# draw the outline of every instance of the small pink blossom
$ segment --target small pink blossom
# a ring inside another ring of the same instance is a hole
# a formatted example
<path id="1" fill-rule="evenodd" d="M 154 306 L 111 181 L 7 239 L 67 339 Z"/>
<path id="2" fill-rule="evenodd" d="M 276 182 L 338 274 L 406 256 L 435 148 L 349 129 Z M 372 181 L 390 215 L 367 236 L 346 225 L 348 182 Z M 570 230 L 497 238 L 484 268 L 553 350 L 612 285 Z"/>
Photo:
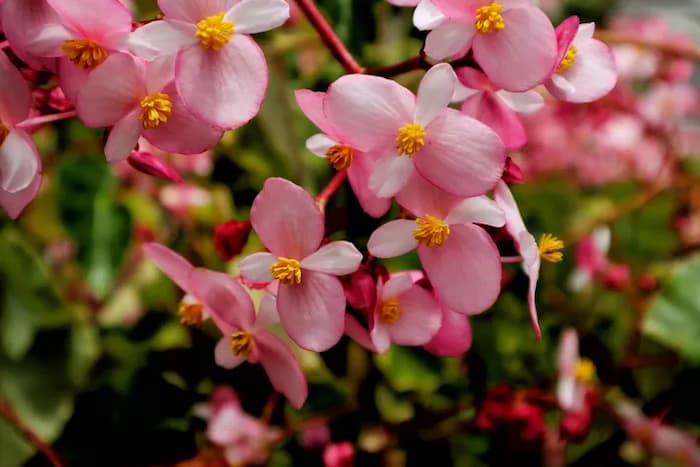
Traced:
<path id="1" fill-rule="evenodd" d="M 582 359 L 579 355 L 579 344 L 577 332 L 573 329 L 568 329 L 563 332 L 559 345 L 558 354 L 558 364 L 559 374 L 557 388 L 557 397 L 561 408 L 566 411 L 580 411 L 584 406 L 587 389 L 595 375 L 595 368 L 589 359 Z"/>

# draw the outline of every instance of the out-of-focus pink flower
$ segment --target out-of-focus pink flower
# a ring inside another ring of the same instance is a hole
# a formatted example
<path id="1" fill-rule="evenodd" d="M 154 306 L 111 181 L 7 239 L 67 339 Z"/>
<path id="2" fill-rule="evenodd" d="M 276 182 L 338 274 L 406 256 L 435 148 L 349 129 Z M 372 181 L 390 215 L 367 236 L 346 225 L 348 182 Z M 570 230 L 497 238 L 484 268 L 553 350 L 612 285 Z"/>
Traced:
<path id="1" fill-rule="evenodd" d="M 236 279 L 226 274 L 199 268 L 192 271 L 189 282 L 195 293 L 210 312 L 213 320 L 223 335 L 216 346 L 215 355 L 217 364 L 226 368 L 234 368 L 246 361 L 253 364 L 260 362 L 275 389 L 285 395 L 292 405 L 299 410 L 309 394 L 306 379 L 296 358 L 286 345 L 265 329 L 278 322 L 275 299 L 270 295 L 264 295 L 257 315 L 251 298 Z"/>
<path id="2" fill-rule="evenodd" d="M 545 432 L 544 411 L 542 407 L 531 402 L 527 392 L 517 391 L 507 385 L 498 385 L 489 389 L 484 400 L 479 409 L 475 418 L 475 425 L 480 429 L 487 431 L 497 430 L 503 432 L 509 446 L 517 448 L 525 446 L 534 441 L 541 440 Z"/>
<path id="3" fill-rule="evenodd" d="M 251 228 L 251 221 L 243 221 L 231 220 L 215 227 L 214 233 L 214 245 L 219 255 L 224 261 L 228 261 L 237 255 L 241 253 L 247 242 Z"/>
<path id="4" fill-rule="evenodd" d="M 420 177 L 415 175 L 397 197 L 399 204 L 416 216 L 416 220 L 402 219 L 391 221 L 377 228 L 368 241 L 369 252 L 375 257 L 384 258 L 396 257 L 417 248 L 418 254 L 425 272 L 441 302 L 454 311 L 466 314 L 478 314 L 492 306 L 500 293 L 501 271 L 500 255 L 492 239 L 477 223 L 499 227 L 504 224 L 503 211 L 491 200 L 484 196 L 464 199 L 443 192 Z"/>
<path id="5" fill-rule="evenodd" d="M 447 18 L 428 34 L 425 47 L 426 55 L 438 60 L 465 53 L 471 49 L 477 62 L 492 82 L 504 89 L 512 91 L 526 91 L 543 82 L 549 75 L 555 63 L 557 53 L 556 38 L 553 26 L 545 14 L 527 0 L 504 1 L 500 3 L 488 0 L 432 0 L 433 5 Z"/>
<path id="6" fill-rule="evenodd" d="M 593 411 L 598 395 L 594 388 L 589 386 L 586 390 L 584 395 L 583 404 L 578 409 L 565 411 L 560 422 L 560 429 L 563 438 L 576 442 L 581 441 L 589 434 L 593 421 Z"/>
<path id="7" fill-rule="evenodd" d="M 222 129 L 230 129 L 242 126 L 257 114 L 264 98 L 268 76 L 264 55 L 250 35 L 280 26 L 289 18 L 289 5 L 283 0 L 255 0 L 225 1 L 191 0 L 184 4 L 179 0 L 159 0 L 158 4 L 166 19 L 152 22 L 136 30 L 129 39 L 132 51 L 145 58 L 177 54 L 175 83 L 185 105 L 195 116 Z"/>
<path id="8" fill-rule="evenodd" d="M 297 90 L 295 94 L 297 102 L 307 117 L 324 133 L 315 135 L 309 138 L 306 143 L 307 149 L 316 155 L 324 158 L 337 170 L 347 170 L 348 179 L 353 190 L 364 211 L 371 216 L 380 217 L 387 212 L 391 204 L 391 198 L 380 198 L 370 190 L 369 183 L 370 171 L 377 157 L 376 153 L 361 151 L 343 139 L 329 122 L 323 111 L 323 104 L 326 94 L 321 92 L 314 92 L 307 90 Z"/>
<path id="9" fill-rule="evenodd" d="M 250 216 L 253 228 L 269 251 L 248 256 L 239 265 L 241 274 L 246 280 L 256 283 L 279 281 L 277 300 L 279 314 L 282 324 L 289 335 L 295 342 L 305 349 L 318 352 L 326 350 L 337 343 L 343 333 L 346 300 L 342 286 L 337 277 L 357 271 L 363 255 L 348 241 L 334 241 L 321 246 L 324 235 L 323 215 L 309 194 L 300 187 L 282 178 L 268 178 L 253 203 Z"/>
<path id="10" fill-rule="evenodd" d="M 537 91 L 511 92 L 500 89 L 490 81 L 486 75 L 477 70 L 466 67 L 455 70 L 459 81 L 455 94 L 454 99 L 463 102 L 461 112 L 486 124 L 496 132 L 505 144 L 506 149 L 516 149 L 522 147 L 527 141 L 527 134 L 516 113 L 534 113 L 543 107 L 545 101 Z"/>
<path id="11" fill-rule="evenodd" d="M 661 83 L 655 83 L 650 91 L 642 96 L 639 103 L 639 110 L 642 116 L 652 125 L 663 128 L 672 128 L 676 126 L 686 117 L 691 113 L 698 111 L 700 102 L 700 95 L 693 85 L 686 83 Z"/>
<path id="12" fill-rule="evenodd" d="M 189 184 L 178 184 L 174 185 L 169 185 L 162 188 L 159 193 L 159 197 L 164 206 L 179 216 L 187 216 L 190 210 L 202 207 L 208 205 L 211 201 L 211 194 L 206 190 L 198 186 Z"/>
<path id="13" fill-rule="evenodd" d="M 313 426 L 302 430 L 298 435 L 300 444 L 304 449 L 309 451 L 323 448 L 325 446 L 331 441 L 331 432 L 329 426 L 324 424 L 319 426 Z"/>
<path id="14" fill-rule="evenodd" d="M 202 176 L 206 176 L 210 174 L 212 169 L 212 163 L 213 155 L 211 150 L 206 151 L 194 154 L 186 154 L 174 153 L 161 150 L 150 143 L 145 138 L 141 137 L 138 142 L 138 150 L 150 153 L 162 160 L 166 161 L 170 165 L 182 173 L 190 173 Z"/>
<path id="15" fill-rule="evenodd" d="M 607 226 L 603 226 L 596 229 L 589 235 L 581 240 L 578 244 L 575 253 L 576 268 L 569 279 L 569 285 L 572 290 L 577 291 L 582 289 L 589 285 L 595 277 L 601 274 L 607 268 L 608 264 L 607 256 L 610 246 L 610 230 Z"/>
<path id="16" fill-rule="evenodd" d="M 31 137 L 22 126 L 24 121 L 29 117 L 32 101 L 31 93 L 28 85 L 20 73 L 13 65 L 5 54 L 0 51 L 0 206 L 12 219 L 17 218 L 28 204 L 34 199 L 40 188 L 42 176 L 42 163 L 37 149 Z"/>
<path id="17" fill-rule="evenodd" d="M 323 455 L 324 467 L 354 467 L 354 450 L 352 444 L 347 441 L 342 442 L 329 444 L 325 449 Z"/>
<path id="18" fill-rule="evenodd" d="M 631 270 L 630 266 L 627 264 L 618 263 L 620 264 L 610 264 L 603 274 L 603 284 L 607 287 L 614 290 L 620 290 L 627 286 L 630 282 Z"/>
<path id="19" fill-rule="evenodd" d="M 128 163 L 137 170 L 148 175 L 177 183 L 181 183 L 184 181 L 180 175 L 171 167 L 166 164 L 151 153 L 140 151 L 132 151 L 127 159 Z"/>
<path id="20" fill-rule="evenodd" d="M 371 169 L 369 187 L 377 197 L 391 198 L 406 185 L 414 171 L 427 180 L 442 189 L 460 196 L 477 196 L 489 191 L 501 176 L 505 160 L 504 147 L 498 135 L 485 125 L 452 109 L 446 108 L 453 95 L 456 78 L 449 64 L 440 64 L 431 68 L 422 79 L 417 97 L 396 82 L 379 77 L 355 74 L 343 76 L 330 86 L 323 103 L 323 112 L 340 139 L 358 150 L 378 153 L 380 157 Z"/>
<path id="21" fill-rule="evenodd" d="M 592 383 L 595 377 L 595 367 L 590 360 L 579 356 L 579 344 L 577 331 L 573 329 L 566 329 L 561 337 L 558 353 L 558 363 L 559 375 L 557 389 L 557 398 L 562 409 L 566 411 L 580 411 L 584 406 L 585 398 L 588 386 Z"/>

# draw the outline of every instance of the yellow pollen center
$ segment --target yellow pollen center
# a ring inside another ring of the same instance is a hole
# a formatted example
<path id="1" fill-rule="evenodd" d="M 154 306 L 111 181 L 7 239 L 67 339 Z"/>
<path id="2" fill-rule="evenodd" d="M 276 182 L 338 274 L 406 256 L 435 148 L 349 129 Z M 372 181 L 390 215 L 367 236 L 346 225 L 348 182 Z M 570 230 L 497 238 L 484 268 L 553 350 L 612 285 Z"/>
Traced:
<path id="1" fill-rule="evenodd" d="M 381 320 L 387 324 L 392 324 L 400 318 L 402 312 L 398 298 L 391 298 L 386 300 L 382 303 L 381 308 L 379 312 L 379 316 Z"/>
<path id="2" fill-rule="evenodd" d="M 154 93 L 142 99 L 140 103 L 142 110 L 139 116 L 139 120 L 141 120 L 145 129 L 152 129 L 156 128 L 162 123 L 166 123 L 172 112 L 172 104 L 168 95 L 160 92 L 154 92 Z"/>
<path id="3" fill-rule="evenodd" d="M 544 260 L 550 262 L 560 262 L 563 258 L 563 254 L 560 250 L 564 249 L 564 242 L 553 235 L 547 233 L 541 236 L 538 248 L 539 256 Z"/>
<path id="4" fill-rule="evenodd" d="M 417 218 L 415 221 L 418 226 L 414 229 L 413 234 L 414 238 L 424 245 L 430 247 L 441 246 L 448 238 L 450 234 L 450 229 L 448 224 L 436 217 L 426 214 L 424 218 Z"/>
<path id="5" fill-rule="evenodd" d="M 424 127 L 419 123 L 411 123 L 405 125 L 398 130 L 398 134 L 395 140 L 398 155 L 406 155 L 411 157 L 425 145 L 425 139 L 426 133 Z"/>
<path id="6" fill-rule="evenodd" d="M 254 344 L 254 338 L 252 334 L 248 332 L 244 331 L 237 331 L 231 335 L 231 342 L 230 346 L 232 351 L 234 355 L 246 357 L 252 352 Z"/>
<path id="7" fill-rule="evenodd" d="M 107 58 L 108 54 L 106 50 L 95 41 L 88 39 L 73 39 L 63 41 L 62 49 L 69 60 L 73 63 L 87 70 L 92 69 L 103 62 Z"/>
<path id="8" fill-rule="evenodd" d="M 231 39 L 235 31 L 234 23 L 229 21 L 224 21 L 225 12 L 220 12 L 219 14 L 210 16 L 203 19 L 196 24 L 197 30 L 195 37 L 200 40 L 201 45 L 207 49 L 221 50 Z"/>
<path id="9" fill-rule="evenodd" d="M 300 263 L 298 260 L 289 258 L 279 257 L 277 262 L 273 263 L 271 266 L 271 271 L 274 278 L 279 279 L 281 283 L 291 285 L 301 283 L 302 275 L 302 271 Z"/>
<path id="10" fill-rule="evenodd" d="M 491 33 L 505 29 L 505 24 L 501 13 L 503 6 L 496 2 L 493 3 L 477 8 L 475 19 L 475 27 L 478 32 L 485 34 Z"/>
<path id="11" fill-rule="evenodd" d="M 562 73 L 566 71 L 575 63 L 577 56 L 577 48 L 574 46 L 570 46 L 567 51 L 564 57 L 558 67 L 557 70 L 558 73 Z"/>
<path id="12" fill-rule="evenodd" d="M 203 306 L 198 303 L 186 303 L 182 302 L 179 307 L 178 312 L 179 317 L 182 324 L 189 325 L 197 325 L 202 323 L 203 319 Z"/>
<path id="13" fill-rule="evenodd" d="M 591 360 L 587 358 L 581 358 L 578 362 L 575 371 L 575 377 L 579 382 L 584 383 L 589 383 L 593 382 L 596 372 L 595 366 Z"/>
<path id="14" fill-rule="evenodd" d="M 351 147 L 344 145 L 334 145 L 326 152 L 326 159 L 329 164 L 333 165 L 336 170 L 340 171 L 348 168 L 351 164 L 353 160 L 353 151 Z"/>
<path id="15" fill-rule="evenodd" d="M 1 121 L 0 122 L 0 145 L 2 145 L 5 139 L 8 135 L 10 131 L 8 127 Z"/>

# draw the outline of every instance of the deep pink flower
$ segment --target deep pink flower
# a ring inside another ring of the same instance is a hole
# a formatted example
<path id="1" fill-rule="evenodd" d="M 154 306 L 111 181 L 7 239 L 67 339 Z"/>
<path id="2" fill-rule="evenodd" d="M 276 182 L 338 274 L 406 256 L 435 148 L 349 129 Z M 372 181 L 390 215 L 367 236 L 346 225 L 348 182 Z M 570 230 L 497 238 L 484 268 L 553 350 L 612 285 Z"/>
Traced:
<path id="1" fill-rule="evenodd" d="M 328 121 L 345 143 L 359 150 L 376 152 L 381 156 L 370 170 L 369 187 L 378 197 L 391 198 L 406 185 L 415 169 L 424 178 L 444 190 L 462 196 L 477 196 L 489 191 L 501 176 L 505 159 L 503 144 L 495 133 L 485 125 L 446 107 L 452 98 L 456 80 L 454 73 L 448 64 L 439 64 L 429 70 L 421 82 L 417 97 L 394 81 L 367 75 L 345 75 L 331 85 L 324 100 L 323 109 Z"/>
<path id="2" fill-rule="evenodd" d="M 581 103 L 592 102 L 608 94 L 615 86 L 617 82 L 617 71 L 613 54 L 610 48 L 604 43 L 593 38 L 595 27 L 594 23 L 579 24 L 579 18 L 574 16 L 562 22 L 556 29 L 558 46 L 557 67 L 546 86 L 549 91 L 554 97 L 568 102 Z"/>
<path id="3" fill-rule="evenodd" d="M 22 127 L 23 122 L 30 114 L 32 99 L 29 87 L 19 71 L 13 65 L 5 54 L 0 51 L 0 207 L 13 219 L 18 217 L 24 209 L 35 197 L 40 187 L 42 177 L 41 173 L 42 165 L 38 151 L 30 135 Z"/>
<path id="4" fill-rule="evenodd" d="M 254 283 L 280 282 L 277 297 L 278 312 L 283 326 L 291 338 L 303 348 L 318 352 L 326 350 L 337 343 L 343 333 L 346 300 L 342 286 L 337 276 L 349 274 L 357 270 L 362 259 L 361 253 L 348 241 L 334 241 L 321 246 L 324 235 L 323 215 L 309 194 L 300 187 L 287 180 L 279 178 L 269 178 L 252 204 L 250 218 L 253 228 L 269 251 L 248 256 L 239 265 L 242 277 Z"/>
<path id="5" fill-rule="evenodd" d="M 425 50 L 428 56 L 438 60 L 465 53 L 471 49 L 477 62 L 492 81 L 502 88 L 512 91 L 525 91 L 543 82 L 549 75 L 554 65 L 557 52 L 554 28 L 545 14 L 527 0 L 502 0 L 497 1 L 483 0 L 432 0 L 434 6 L 444 14 L 446 19 L 429 33 L 426 42 Z"/>
<path id="6" fill-rule="evenodd" d="M 223 129 L 230 129 L 242 126 L 258 113 L 266 91 L 268 75 L 264 55 L 250 34 L 266 31 L 283 24 L 289 18 L 289 5 L 283 0 L 190 0 L 186 2 L 179 0 L 159 0 L 158 4 L 165 16 L 164 20 L 150 23 L 136 30 L 130 39 L 131 48 L 135 53 L 146 58 L 157 56 L 177 54 L 175 82 L 179 93 L 188 109 L 199 118 Z"/>
<path id="7" fill-rule="evenodd" d="M 541 109 L 544 104 L 543 98 L 537 91 L 529 91 L 517 93 L 503 90 L 491 82 L 486 75 L 477 70 L 467 67 L 455 69 L 459 82 L 454 98 L 458 101 L 463 101 L 461 112 L 482 122 L 494 130 L 502 140 L 507 150 L 521 148 L 527 141 L 527 133 L 516 113 L 533 113 Z"/>
<path id="8" fill-rule="evenodd" d="M 500 293 L 501 271 L 500 255 L 491 237 L 475 223 L 501 227 L 504 223 L 503 211 L 491 200 L 484 196 L 464 199 L 444 193 L 420 177 L 415 176 L 397 198 L 399 204 L 416 216 L 416 220 L 402 219 L 391 221 L 378 228 L 371 236 L 368 242 L 368 250 L 374 257 L 385 258 L 399 256 L 417 248 L 422 265 L 439 299 L 452 310 L 466 314 L 480 313 L 492 306 Z"/>
<path id="9" fill-rule="evenodd" d="M 180 153 L 197 153 L 213 147 L 220 139 L 222 132 L 211 127 L 193 116 L 183 105 L 173 82 L 174 64 L 172 58 L 166 57 L 147 62 L 122 53 L 111 54 L 102 65 L 91 73 L 80 93 L 77 107 L 79 115 L 86 125 L 93 127 L 112 127 L 105 146 L 106 157 L 111 162 L 126 159 L 142 135 L 152 144 L 165 151 Z"/>

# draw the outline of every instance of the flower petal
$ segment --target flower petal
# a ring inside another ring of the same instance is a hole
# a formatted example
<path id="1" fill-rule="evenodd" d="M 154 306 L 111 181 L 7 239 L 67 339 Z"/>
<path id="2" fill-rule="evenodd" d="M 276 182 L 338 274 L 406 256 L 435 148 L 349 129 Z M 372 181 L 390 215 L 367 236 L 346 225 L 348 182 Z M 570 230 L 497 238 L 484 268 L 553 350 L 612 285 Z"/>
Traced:
<path id="1" fill-rule="evenodd" d="M 60 19 L 55 11 L 43 0 L 4 0 L 1 6 L 0 19 L 4 18 L 1 28 L 13 51 L 20 58 L 33 68 L 42 69 L 45 62 L 37 57 L 53 57 L 62 55 L 61 46 L 64 40 L 71 38 L 70 33 L 61 23 Z"/>
<path id="2" fill-rule="evenodd" d="M 24 120 L 29 114 L 32 103 L 32 98 L 29 85 L 15 66 L 10 61 L 6 54 L 2 53 L 0 56 L 0 87 L 3 91 L 0 97 L 0 119 L 11 126 L 14 126 Z"/>
<path id="3" fill-rule="evenodd" d="M 304 271 L 302 282 L 297 285 L 280 284 L 278 295 L 278 310 L 281 322 L 290 337 L 301 347 L 307 350 L 318 352 L 327 350 L 338 342 L 342 336 L 344 328 L 345 298 L 342 286 L 338 278 L 327 274 L 310 271 Z"/>
<path id="4" fill-rule="evenodd" d="M 138 111 L 135 110 L 128 114 L 115 124 L 110 131 L 104 150 L 106 158 L 110 162 L 115 162 L 127 159 L 133 149 L 134 149 L 143 130 L 143 126 L 141 122 L 138 118 Z"/>
<path id="5" fill-rule="evenodd" d="M 446 63 L 441 63 L 430 68 L 421 81 L 419 86 L 416 101 L 415 121 L 426 127 L 441 111 L 447 107 L 451 100 L 457 79 L 452 67 Z"/>
<path id="6" fill-rule="evenodd" d="M 234 5 L 226 14 L 224 20 L 229 21 L 233 21 L 237 33 L 246 34 L 252 34 L 270 30 L 284 24 L 290 16 L 289 4 L 283 0 L 241 0 Z"/>
<path id="7" fill-rule="evenodd" d="M 367 244 L 369 252 L 374 256 L 380 258 L 389 258 L 402 255 L 414 249 L 418 246 L 418 241 L 414 238 L 413 233 L 417 224 L 413 221 L 405 219 L 391 221 L 386 223 L 373 232 Z"/>
<path id="8" fill-rule="evenodd" d="M 42 176 L 41 172 L 37 172 L 34 178 L 27 187 L 14 193 L 10 193 L 0 189 L 0 208 L 12 219 L 16 219 L 23 211 L 26 207 L 36 196 L 41 186 Z M 38 158 L 38 153 L 36 157 Z"/>
<path id="9" fill-rule="evenodd" d="M 350 314 L 345 314 L 345 334 L 363 347 L 372 352 L 378 352 L 371 338 L 367 329 L 363 327 L 355 317 Z"/>
<path id="10" fill-rule="evenodd" d="M 308 395 L 308 386 L 306 378 L 295 356 L 286 345 L 273 335 L 264 331 L 255 334 L 255 343 L 259 350 L 259 356 L 260 362 L 268 376 L 273 387 L 284 395 L 296 409 L 301 409 Z"/>
<path id="11" fill-rule="evenodd" d="M 411 158 L 402 156 L 390 155 L 381 158 L 375 161 L 371 168 L 371 172 L 369 176 L 368 185 L 373 194 L 379 198 L 390 198 L 395 195 L 407 185 L 414 171 L 414 164 Z"/>
<path id="12" fill-rule="evenodd" d="M 60 57 L 55 60 L 58 77 L 59 85 L 66 98 L 75 105 L 79 100 L 79 96 L 89 76 L 92 70 L 88 70 L 76 65 L 65 57 Z"/>
<path id="13" fill-rule="evenodd" d="M 567 18 L 556 27 L 555 31 L 557 42 L 557 57 L 555 61 L 555 66 L 561 63 L 565 56 L 579 29 L 579 18 L 576 16 L 572 16 Z"/>
<path id="14" fill-rule="evenodd" d="M 468 317 L 463 314 L 455 312 L 443 306 L 441 307 L 442 313 L 442 323 L 440 328 L 430 341 L 424 345 L 425 350 L 437 355 L 445 357 L 456 357 L 461 355 L 471 348 L 472 340 L 472 332 Z"/>
<path id="15" fill-rule="evenodd" d="M 238 0 L 190 0 L 186 1 L 178 0 L 158 0 L 158 6 L 165 16 L 171 18 L 194 23 L 206 17 L 228 11 Z"/>
<path id="16" fill-rule="evenodd" d="M 398 298 L 403 293 L 407 291 L 415 284 L 409 274 L 398 274 L 392 276 L 388 281 L 381 286 L 380 297 L 381 300 L 387 300 L 393 298 Z"/>
<path id="17" fill-rule="evenodd" d="M 469 198 L 460 202 L 449 214 L 445 220 L 448 224 L 459 223 L 475 223 L 498 227 L 502 227 L 505 223 L 505 215 L 503 211 L 496 202 L 485 196 Z"/>
<path id="18" fill-rule="evenodd" d="M 413 19 L 413 23 L 415 27 L 422 31 L 434 29 L 442 22 L 446 19 L 440 10 L 433 4 L 431 0 L 421 0 L 418 4 L 414 12 Z"/>
<path id="19" fill-rule="evenodd" d="M 260 253 L 255 253 L 243 259 L 239 264 L 239 270 L 242 277 L 248 281 L 255 283 L 268 283 L 274 280 L 271 271 L 271 267 L 278 259 L 270 253 L 262 252 Z"/>
<path id="20" fill-rule="evenodd" d="M 199 40 L 195 37 L 196 29 L 196 25 L 187 22 L 171 19 L 166 19 L 152 22 L 138 28 L 128 37 L 127 46 L 131 52 L 135 55 L 145 59 L 152 59 L 159 56 L 176 54 L 181 49 L 197 44 Z"/>
<path id="21" fill-rule="evenodd" d="M 466 115 L 474 118 L 487 125 L 495 131 L 501 139 L 507 149 L 516 149 L 521 147 L 527 143 L 527 134 L 523 125 L 518 116 L 500 99 L 494 93 L 482 93 L 470 97 L 465 100 L 462 105 L 461 112 Z"/>
<path id="22" fill-rule="evenodd" d="M 109 33 L 122 32 L 131 32 L 132 16 L 128 9 L 118 0 L 91 0 L 88 8 L 83 0 L 47 0 L 48 4 L 56 11 L 63 21 L 89 38 L 100 39 Z"/>
<path id="23" fill-rule="evenodd" d="M 32 182 L 41 170 L 41 160 L 39 156 L 38 151 L 31 137 L 26 132 L 19 130 L 11 130 L 0 147 L 0 189 L 10 194 L 14 194 L 27 188 Z"/>
<path id="24" fill-rule="evenodd" d="M 447 20 L 428 33 L 426 40 L 425 47 L 426 54 L 431 58 L 437 60 L 441 60 L 452 56 L 470 47 L 476 33 L 473 24 L 457 21 Z"/>
<path id="25" fill-rule="evenodd" d="M 349 274 L 357 270 L 362 260 L 362 255 L 352 243 L 345 241 L 334 241 L 320 247 L 317 251 L 306 257 L 301 262 L 302 268 L 319 272 L 336 275 L 344 275 Z"/>
<path id="26" fill-rule="evenodd" d="M 178 285 L 182 290 L 188 293 L 193 293 L 189 283 L 189 277 L 194 268 L 187 260 L 172 250 L 160 244 L 151 242 L 153 243 L 147 243 L 142 247 L 145 253 L 156 265 L 160 270 Z"/>
<path id="27" fill-rule="evenodd" d="M 258 329 L 264 329 L 275 324 L 279 323 L 279 315 L 277 311 L 277 305 L 275 296 L 269 293 L 266 293 L 261 300 L 256 317 L 255 328 Z"/>
<path id="28" fill-rule="evenodd" d="M 455 205 L 461 200 L 461 198 L 450 194 L 438 188 L 417 173 L 414 173 L 407 185 L 396 196 L 396 200 L 400 206 L 412 213 L 417 217 L 423 217 L 427 214 L 442 219 L 446 218 Z"/>
<path id="29" fill-rule="evenodd" d="M 323 104 L 326 94 L 325 92 L 316 92 L 305 89 L 295 90 L 295 97 L 299 106 L 304 114 L 323 132 L 329 135 L 332 139 L 336 140 L 338 139 L 326 118 L 323 108 Z"/>
<path id="30" fill-rule="evenodd" d="M 387 326 L 392 342 L 401 345 L 413 346 L 426 344 L 439 331 L 442 320 L 442 312 L 430 293 L 421 287 L 414 285 L 398 297 L 401 314 L 395 322 Z"/>
<path id="31" fill-rule="evenodd" d="M 500 90 L 495 93 L 506 105 L 516 112 L 529 114 L 539 111 L 544 105 L 544 99 L 541 94 L 535 91 L 531 91 L 516 93 L 503 90 Z"/>
<path id="32" fill-rule="evenodd" d="M 236 355 L 232 352 L 231 345 L 231 339 L 229 335 L 224 335 L 217 343 L 215 350 L 215 360 L 216 364 L 224 368 L 229 369 L 235 368 L 247 360 L 247 357 L 240 355 Z"/>
<path id="33" fill-rule="evenodd" d="M 238 281 L 230 275 L 201 268 L 195 268 L 190 276 L 190 285 L 193 289 L 194 294 L 211 313 L 211 317 L 223 333 L 230 333 L 234 329 L 240 329 L 250 331 L 254 330 L 255 316 L 254 306 L 250 296 L 243 288 Z"/>
<path id="34" fill-rule="evenodd" d="M 316 134 L 307 139 L 306 144 L 306 148 L 314 154 L 320 157 L 325 158 L 327 153 L 329 149 L 338 143 L 332 139 L 325 134 Z"/>
<path id="35" fill-rule="evenodd" d="M 389 332 L 388 325 L 377 319 L 375 319 L 372 327 L 369 333 L 370 334 L 371 344 L 377 353 L 382 354 L 389 350 L 391 343 L 391 337 Z"/>
<path id="36" fill-rule="evenodd" d="M 369 183 L 370 173 L 374 160 L 373 156 L 365 153 L 355 152 L 355 157 L 351 165 L 347 170 L 348 178 L 350 185 L 362 208 L 369 216 L 377 218 L 383 216 L 389 209 L 391 205 L 391 198 L 381 198 L 375 195 L 369 187 Z"/>

